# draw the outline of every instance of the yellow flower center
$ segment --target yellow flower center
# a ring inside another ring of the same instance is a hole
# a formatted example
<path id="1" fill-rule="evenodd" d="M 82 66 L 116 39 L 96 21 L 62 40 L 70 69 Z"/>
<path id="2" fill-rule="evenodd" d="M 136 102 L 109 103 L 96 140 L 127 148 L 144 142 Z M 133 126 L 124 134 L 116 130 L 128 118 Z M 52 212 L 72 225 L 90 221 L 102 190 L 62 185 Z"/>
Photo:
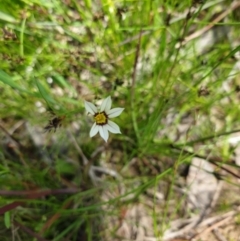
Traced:
<path id="1" fill-rule="evenodd" d="M 96 113 L 94 116 L 95 121 L 97 125 L 105 125 L 106 124 L 108 119 L 106 113 L 104 112 L 99 112 L 101 113 Z"/>

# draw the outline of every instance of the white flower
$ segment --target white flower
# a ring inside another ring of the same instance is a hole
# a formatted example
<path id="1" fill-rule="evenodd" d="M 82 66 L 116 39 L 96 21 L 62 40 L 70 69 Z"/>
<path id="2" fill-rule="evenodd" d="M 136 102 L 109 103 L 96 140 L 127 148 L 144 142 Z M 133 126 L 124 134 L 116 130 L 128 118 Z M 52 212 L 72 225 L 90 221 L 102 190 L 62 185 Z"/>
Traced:
<path id="1" fill-rule="evenodd" d="M 109 118 L 113 118 L 119 116 L 125 108 L 115 108 L 111 109 L 112 102 L 110 96 L 103 100 L 103 101 L 99 109 L 93 104 L 87 101 L 85 101 L 85 107 L 86 111 L 93 115 L 95 122 L 92 127 L 90 131 L 90 137 L 96 136 L 95 135 L 99 132 L 101 137 L 107 142 L 107 141 L 109 137 L 109 132 L 116 133 L 114 134 L 121 133 L 118 125 L 110 120 L 109 119 Z"/>

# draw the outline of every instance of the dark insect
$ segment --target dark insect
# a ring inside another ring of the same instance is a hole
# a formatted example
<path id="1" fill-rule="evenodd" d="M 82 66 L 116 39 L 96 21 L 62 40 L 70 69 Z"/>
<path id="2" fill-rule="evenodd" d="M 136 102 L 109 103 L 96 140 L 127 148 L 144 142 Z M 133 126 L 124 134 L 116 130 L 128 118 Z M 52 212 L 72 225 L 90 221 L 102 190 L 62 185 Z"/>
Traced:
<path id="1" fill-rule="evenodd" d="M 240 85 L 236 85 L 235 90 L 236 92 L 240 92 Z"/>
<path id="2" fill-rule="evenodd" d="M 16 40 L 17 38 L 16 34 L 12 32 L 13 31 L 6 29 L 8 28 L 3 28 L 2 31 L 3 32 L 3 36 L 4 40 Z"/>
<path id="3" fill-rule="evenodd" d="M 119 21 L 123 19 L 123 18 L 124 12 L 125 14 L 128 10 L 129 9 L 122 7 L 124 8 L 119 7 L 118 9 L 117 7 L 116 14 L 117 16 Z"/>
<path id="4" fill-rule="evenodd" d="M 124 82 L 124 81 L 118 78 L 116 78 L 114 82 L 113 89 L 116 90 L 118 86 L 122 86 Z"/>
<path id="5" fill-rule="evenodd" d="M 203 96 L 209 96 L 211 92 L 207 87 L 203 87 L 203 85 L 198 91 L 198 97 Z"/>
<path id="6" fill-rule="evenodd" d="M 59 117 L 55 117 L 49 120 L 49 121 L 48 125 L 44 127 L 45 132 L 51 132 L 53 129 L 55 133 L 56 131 L 56 130 L 59 126 L 60 128 L 62 124 L 62 120 L 66 117 L 65 116 L 61 116 Z"/>
<path id="7" fill-rule="evenodd" d="M 167 13 L 165 18 L 164 21 L 166 26 L 169 26 L 170 25 L 171 17 L 172 17 L 170 13 Z"/>

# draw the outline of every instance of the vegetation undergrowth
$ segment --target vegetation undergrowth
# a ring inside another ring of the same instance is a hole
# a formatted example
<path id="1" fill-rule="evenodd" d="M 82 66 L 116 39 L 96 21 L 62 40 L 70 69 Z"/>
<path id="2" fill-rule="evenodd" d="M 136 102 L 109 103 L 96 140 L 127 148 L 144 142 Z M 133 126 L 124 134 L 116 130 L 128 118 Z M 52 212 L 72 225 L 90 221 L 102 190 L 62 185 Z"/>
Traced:
<path id="1" fill-rule="evenodd" d="M 135 205 L 145 205 L 152 220 L 153 236 L 161 241 L 172 220 L 188 215 L 190 211 L 183 210 L 187 194 L 175 191 L 183 185 L 193 156 L 205 159 L 214 166 L 221 179 L 234 182 L 238 175 L 235 171 L 240 167 L 231 161 L 235 148 L 227 141 L 230 135 L 239 131 L 239 70 L 236 66 L 239 56 L 239 17 L 237 13 L 240 6 L 236 1 L 219 0 L 205 1 L 121 0 L 82 1 L 74 0 L 5 0 L 0 3 L 0 25 L 2 33 L 0 44 L 0 91 L 1 95 L 0 112 L 0 215 L 0 240 L 55 240 L 125 240 L 117 231 L 128 210 Z M 107 96 L 111 96 L 113 108 L 124 108 L 122 114 L 113 120 L 121 129 L 121 134 L 111 133 L 106 143 L 99 134 L 90 139 L 89 132 L 95 120 L 85 111 L 84 100 L 99 106 Z M 160 191 L 163 195 L 161 201 L 157 195 Z M 151 199 L 151 205 L 146 205 L 146 199 Z"/>

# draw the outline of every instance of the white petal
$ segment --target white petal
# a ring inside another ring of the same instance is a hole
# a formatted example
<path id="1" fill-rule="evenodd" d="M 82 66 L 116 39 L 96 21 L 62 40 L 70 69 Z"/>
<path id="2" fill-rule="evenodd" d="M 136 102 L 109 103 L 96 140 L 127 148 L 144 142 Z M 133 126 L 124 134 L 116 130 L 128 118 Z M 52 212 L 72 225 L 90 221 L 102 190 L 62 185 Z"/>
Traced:
<path id="1" fill-rule="evenodd" d="M 92 137 L 96 135 L 97 134 L 99 130 L 99 126 L 97 125 L 95 124 L 97 123 L 94 123 L 90 131 L 90 137 Z"/>
<path id="2" fill-rule="evenodd" d="M 105 113 L 107 114 L 109 118 L 113 118 L 119 116 L 122 112 L 124 109 L 125 108 L 114 108 L 110 110 Z"/>
<path id="3" fill-rule="evenodd" d="M 100 108 L 101 112 L 103 111 L 108 112 L 111 108 L 112 100 L 111 102 L 111 97 L 110 96 L 105 99 L 103 101 Z"/>
<path id="4" fill-rule="evenodd" d="M 99 131 L 100 135 L 105 141 L 106 143 L 109 137 L 109 133 L 107 128 L 105 127 L 107 126 L 99 126 Z"/>
<path id="5" fill-rule="evenodd" d="M 93 104 L 87 101 L 85 101 L 85 107 L 86 111 L 92 114 L 93 115 L 98 112 L 97 109 L 97 107 Z"/>
<path id="6" fill-rule="evenodd" d="M 106 128 L 111 132 L 117 134 L 117 133 L 121 133 L 119 126 L 115 123 L 109 120 L 108 121 L 108 125 L 107 123 Z"/>

